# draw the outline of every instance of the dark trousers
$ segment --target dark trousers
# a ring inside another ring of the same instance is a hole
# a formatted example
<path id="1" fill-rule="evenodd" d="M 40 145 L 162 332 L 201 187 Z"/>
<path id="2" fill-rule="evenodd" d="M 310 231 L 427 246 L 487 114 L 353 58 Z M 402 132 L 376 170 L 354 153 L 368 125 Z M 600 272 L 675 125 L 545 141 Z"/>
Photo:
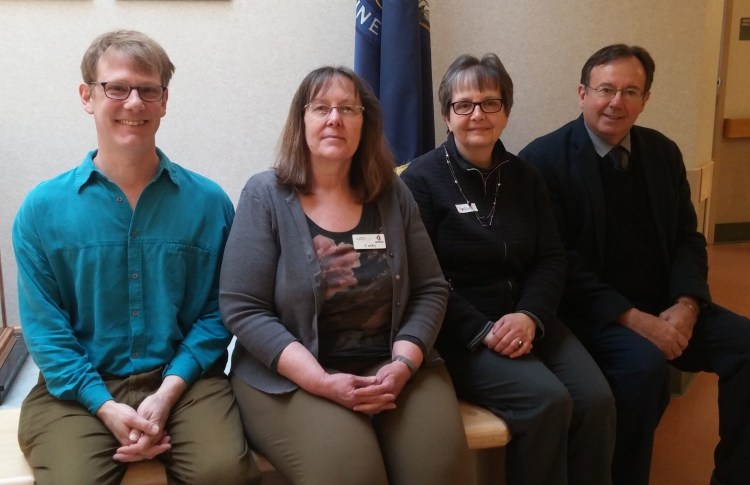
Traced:
<path id="1" fill-rule="evenodd" d="M 614 485 L 648 485 L 655 429 L 669 401 L 668 374 L 667 362 L 663 354 L 645 338 L 615 323 L 596 329 L 588 328 L 576 329 L 576 333 L 600 366 L 611 386 L 617 406 L 617 436 L 612 470 Z M 714 478 L 725 485 L 750 484 L 750 320 L 716 305 L 712 305 L 702 310 L 689 344 L 682 356 L 669 363 L 681 370 L 695 372 L 702 371 L 716 373 L 719 377 L 719 429 L 720 441 L 714 453 L 715 463 Z"/>
<path id="2" fill-rule="evenodd" d="M 546 326 L 545 336 L 535 342 L 533 352 L 521 358 L 509 359 L 483 346 L 475 352 L 441 350 L 459 397 L 488 408 L 507 422 L 512 438 L 506 450 L 506 479 L 508 484 L 541 485 L 605 485 L 610 483 L 610 464 L 613 451 L 615 415 L 613 397 L 605 379 L 592 358 L 581 344 L 561 322 L 553 322 Z"/>

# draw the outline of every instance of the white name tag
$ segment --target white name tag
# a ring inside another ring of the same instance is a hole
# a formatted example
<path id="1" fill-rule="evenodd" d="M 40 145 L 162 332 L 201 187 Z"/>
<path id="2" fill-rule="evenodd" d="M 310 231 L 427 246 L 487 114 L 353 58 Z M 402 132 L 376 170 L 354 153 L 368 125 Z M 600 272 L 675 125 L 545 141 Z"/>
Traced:
<path id="1" fill-rule="evenodd" d="M 355 234 L 352 236 L 354 248 L 358 250 L 379 249 L 386 249 L 386 243 L 384 234 Z"/>
<path id="2" fill-rule="evenodd" d="M 460 213 L 464 213 L 477 212 L 478 210 L 475 203 L 470 203 L 472 204 L 465 203 L 467 204 L 456 204 L 457 211 Z"/>

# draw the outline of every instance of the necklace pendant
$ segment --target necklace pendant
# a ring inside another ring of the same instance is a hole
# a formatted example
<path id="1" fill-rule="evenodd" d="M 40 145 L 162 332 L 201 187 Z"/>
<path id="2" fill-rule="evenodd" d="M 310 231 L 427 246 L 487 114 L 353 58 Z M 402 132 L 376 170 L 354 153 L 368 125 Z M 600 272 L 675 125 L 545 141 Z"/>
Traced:
<path id="1" fill-rule="evenodd" d="M 472 212 L 481 226 L 487 229 L 491 227 L 496 209 L 499 191 L 500 191 L 501 183 L 500 173 L 496 176 L 498 177 L 492 206 L 489 212 L 486 216 L 480 216 L 477 207 L 475 203 L 471 203 L 464 193 L 454 171 L 450 158 L 450 157 L 444 144 L 443 146 L 446 162 L 450 171 L 453 181 L 462 197 L 464 198 L 466 204 L 456 204 L 456 207 L 459 213 L 465 213 Z"/>

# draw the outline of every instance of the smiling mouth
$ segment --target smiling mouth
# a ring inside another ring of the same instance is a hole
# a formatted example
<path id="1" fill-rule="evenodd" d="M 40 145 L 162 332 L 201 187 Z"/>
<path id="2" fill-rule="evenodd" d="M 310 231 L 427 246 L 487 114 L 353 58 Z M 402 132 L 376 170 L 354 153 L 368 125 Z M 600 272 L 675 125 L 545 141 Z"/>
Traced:
<path id="1" fill-rule="evenodd" d="M 144 120 L 118 120 L 118 123 L 130 126 L 139 126 L 144 124 L 147 122 Z"/>

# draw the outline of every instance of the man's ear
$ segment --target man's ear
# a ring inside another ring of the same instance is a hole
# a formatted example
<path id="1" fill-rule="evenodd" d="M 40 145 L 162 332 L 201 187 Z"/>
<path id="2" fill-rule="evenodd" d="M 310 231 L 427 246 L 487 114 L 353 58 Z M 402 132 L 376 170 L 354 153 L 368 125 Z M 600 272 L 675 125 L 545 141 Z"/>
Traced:
<path id="1" fill-rule="evenodd" d="M 642 99 L 643 107 L 645 108 L 646 103 L 650 97 L 650 91 L 644 94 Z"/>
<path id="2" fill-rule="evenodd" d="M 163 97 L 161 101 L 162 111 L 161 117 L 165 116 L 166 115 L 166 111 L 169 92 L 169 88 L 166 88 L 163 94 Z"/>
<path id="3" fill-rule="evenodd" d="M 79 93 L 81 101 L 85 111 L 89 114 L 93 114 L 92 97 L 92 91 L 91 86 L 84 83 L 79 84 Z"/>
<path id="4" fill-rule="evenodd" d="M 579 106 L 583 108 L 584 97 L 585 99 L 586 93 L 586 88 L 583 84 L 579 84 L 578 88 L 578 92 Z"/>

